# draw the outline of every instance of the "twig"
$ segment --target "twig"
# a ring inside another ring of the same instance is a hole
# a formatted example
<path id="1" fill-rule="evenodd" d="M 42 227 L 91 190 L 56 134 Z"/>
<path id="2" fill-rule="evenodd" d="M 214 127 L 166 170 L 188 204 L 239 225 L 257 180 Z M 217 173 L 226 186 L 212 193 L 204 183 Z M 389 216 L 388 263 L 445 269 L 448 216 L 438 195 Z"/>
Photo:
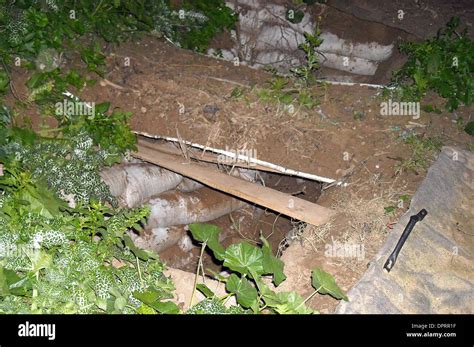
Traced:
<path id="1" fill-rule="evenodd" d="M 2 59 L 2 64 L 9 80 L 9 86 L 12 93 L 14 97 L 18 100 L 22 102 L 25 102 L 25 100 L 20 97 L 19 97 L 13 82 L 11 75 L 5 62 L 2 56 L 1 61 Z"/>
<path id="2" fill-rule="evenodd" d="M 100 81 L 105 85 L 107 85 L 119 90 L 124 91 L 130 90 L 136 93 L 139 93 L 139 91 L 131 88 L 125 87 L 122 86 L 112 82 L 107 79 L 104 78 Z"/>
<path id="3" fill-rule="evenodd" d="M 216 80 L 217 81 L 224 82 L 240 86 L 245 88 L 249 88 L 250 86 L 234 81 L 222 78 L 215 77 L 203 75 L 199 77 L 204 77 L 210 79 Z"/>

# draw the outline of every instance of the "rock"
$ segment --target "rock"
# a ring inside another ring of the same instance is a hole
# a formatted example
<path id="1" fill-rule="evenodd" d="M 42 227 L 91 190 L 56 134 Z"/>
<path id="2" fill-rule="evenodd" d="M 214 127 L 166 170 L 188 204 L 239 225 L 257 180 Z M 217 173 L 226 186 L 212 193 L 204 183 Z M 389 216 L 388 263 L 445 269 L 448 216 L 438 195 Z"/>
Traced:
<path id="1" fill-rule="evenodd" d="M 376 313 L 387 314 L 398 313 L 449 314 L 474 313 L 474 243 L 471 238 L 474 227 L 474 210 L 472 204 L 474 200 L 474 153 L 448 147 L 444 147 L 436 162 L 430 168 L 426 177 L 412 199 L 410 208 L 397 224 L 365 274 L 349 292 L 349 302 L 341 302 L 337 308 L 336 313 L 372 314 Z M 383 266 L 399 239 L 411 215 L 418 213 L 423 207 L 428 211 L 428 215 L 416 225 L 403 247 L 396 263 L 390 273 L 384 271 Z"/>

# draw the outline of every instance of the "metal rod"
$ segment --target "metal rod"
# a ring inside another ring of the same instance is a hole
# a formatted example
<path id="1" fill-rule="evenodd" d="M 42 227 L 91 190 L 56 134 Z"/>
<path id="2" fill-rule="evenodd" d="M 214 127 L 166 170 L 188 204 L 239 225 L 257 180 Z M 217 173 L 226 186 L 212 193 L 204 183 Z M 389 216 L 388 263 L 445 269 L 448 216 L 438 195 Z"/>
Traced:
<path id="1" fill-rule="evenodd" d="M 411 216 L 409 221 L 398 242 L 394 250 L 389 257 L 384 265 L 384 269 L 388 272 L 392 269 L 396 262 L 398 256 L 404 244 L 414 227 L 416 223 L 424 219 L 424 217 L 428 214 L 426 210 L 422 209 L 418 214 Z"/>

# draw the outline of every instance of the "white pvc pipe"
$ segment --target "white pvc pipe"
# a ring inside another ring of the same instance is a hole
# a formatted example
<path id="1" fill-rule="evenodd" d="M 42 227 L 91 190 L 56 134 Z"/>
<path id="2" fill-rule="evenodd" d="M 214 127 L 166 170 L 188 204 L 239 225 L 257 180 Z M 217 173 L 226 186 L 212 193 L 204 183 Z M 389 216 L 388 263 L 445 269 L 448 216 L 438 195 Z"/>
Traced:
<path id="1" fill-rule="evenodd" d="M 211 152 L 227 156 L 236 160 L 254 164 L 269 168 L 280 172 L 287 175 L 295 176 L 321 182 L 328 183 L 333 183 L 337 180 L 329 178 L 316 175 L 308 173 L 297 171 L 290 169 L 268 162 L 244 155 L 237 153 L 227 151 L 210 147 L 171 137 L 148 134 L 147 132 L 133 131 L 135 134 L 149 138 L 158 139 L 177 143 L 181 142 L 192 147 Z"/>
<path id="2" fill-rule="evenodd" d="M 360 83 L 354 82 L 349 82 L 335 81 L 319 79 L 315 81 L 319 82 L 317 83 L 325 83 L 333 85 L 353 86 L 364 86 L 372 88 L 381 89 L 387 88 L 388 89 L 393 89 L 396 87 L 392 86 L 388 86 L 377 84 Z"/>

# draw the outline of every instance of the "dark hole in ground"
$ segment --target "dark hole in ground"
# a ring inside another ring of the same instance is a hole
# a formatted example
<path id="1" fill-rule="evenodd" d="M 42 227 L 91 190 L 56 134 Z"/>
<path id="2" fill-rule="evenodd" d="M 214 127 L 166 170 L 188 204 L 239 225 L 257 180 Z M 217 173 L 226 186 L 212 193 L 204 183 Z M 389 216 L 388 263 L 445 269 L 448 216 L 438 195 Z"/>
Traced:
<path id="1" fill-rule="evenodd" d="M 297 229 L 301 222 L 257 206 L 248 206 L 209 222 L 220 227 L 224 238 L 221 243 L 224 247 L 244 241 L 254 245 L 259 245 L 261 235 L 267 239 L 272 247 L 274 255 L 286 248 L 285 238 L 290 235 L 294 236 L 293 231 Z M 321 193 L 321 183 L 304 179 L 277 174 L 266 174 L 265 185 L 270 188 L 292 195 L 311 202 L 316 203 Z M 160 257 L 168 266 L 191 272 L 196 271 L 200 253 L 200 243 L 193 241 L 193 246 L 191 250 L 185 253 L 180 246 L 175 245 L 161 252 Z M 223 268 L 220 262 L 214 258 L 211 251 L 206 250 L 203 257 L 204 270 L 210 269 L 219 273 Z"/>

